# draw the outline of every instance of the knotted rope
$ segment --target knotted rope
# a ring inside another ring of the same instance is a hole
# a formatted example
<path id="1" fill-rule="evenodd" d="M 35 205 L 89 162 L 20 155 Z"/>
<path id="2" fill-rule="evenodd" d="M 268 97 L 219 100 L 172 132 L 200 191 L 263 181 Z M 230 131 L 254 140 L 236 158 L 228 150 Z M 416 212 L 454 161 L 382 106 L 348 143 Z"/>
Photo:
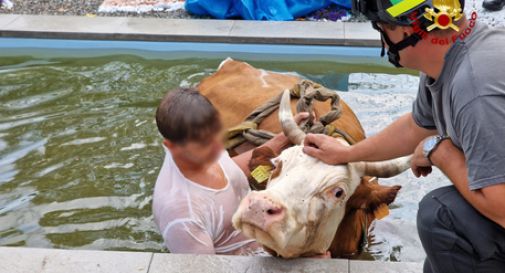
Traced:
<path id="1" fill-rule="evenodd" d="M 299 98 L 296 108 L 297 112 L 308 112 L 310 117 L 299 126 L 307 133 L 322 133 L 336 137 L 340 136 L 347 140 L 351 144 L 355 143 L 354 139 L 346 133 L 336 128 L 331 123 L 339 118 L 342 113 L 339 96 L 336 92 L 309 80 L 303 80 L 289 90 L 291 97 Z M 229 129 L 226 134 L 226 149 L 232 149 L 248 141 L 258 146 L 263 144 L 274 136 L 273 133 L 265 130 L 257 129 L 263 120 L 279 108 L 280 101 L 282 96 L 282 91 L 279 95 L 271 99 L 251 112 L 242 123 Z M 331 99 L 331 110 L 326 114 L 315 121 L 313 115 L 313 100 L 325 101 Z"/>

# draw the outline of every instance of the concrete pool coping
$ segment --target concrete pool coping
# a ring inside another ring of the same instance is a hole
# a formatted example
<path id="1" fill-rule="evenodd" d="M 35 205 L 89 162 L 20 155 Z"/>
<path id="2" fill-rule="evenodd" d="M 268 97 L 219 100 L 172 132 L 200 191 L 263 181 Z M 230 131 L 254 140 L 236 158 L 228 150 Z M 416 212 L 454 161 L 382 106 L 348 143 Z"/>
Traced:
<path id="1" fill-rule="evenodd" d="M 115 272 L 128 273 L 185 273 L 204 272 L 215 273 L 264 272 L 275 273 L 286 272 L 321 273 L 325 272 L 342 273 L 422 273 L 422 264 L 416 263 L 392 263 L 335 259 L 328 260 L 310 259 L 302 259 L 286 260 L 270 257 L 255 257 L 208 255 L 193 255 L 139 252 L 98 251 L 82 250 L 66 250 L 12 247 L 0 247 L 0 273 L 29 273 L 33 272 L 42 273 L 87 273 L 96 272 L 111 273 Z"/>
<path id="2" fill-rule="evenodd" d="M 274 44 L 313 45 L 338 46 L 380 46 L 380 34 L 373 29 L 369 23 L 347 22 L 319 22 L 303 21 L 281 22 L 249 21 L 238 20 L 174 19 L 141 18 L 135 17 L 97 17 L 73 16 L 25 15 L 5 14 L 0 16 L 0 37 L 61 39 L 100 40 L 158 41 L 165 42 L 198 42 Z"/>

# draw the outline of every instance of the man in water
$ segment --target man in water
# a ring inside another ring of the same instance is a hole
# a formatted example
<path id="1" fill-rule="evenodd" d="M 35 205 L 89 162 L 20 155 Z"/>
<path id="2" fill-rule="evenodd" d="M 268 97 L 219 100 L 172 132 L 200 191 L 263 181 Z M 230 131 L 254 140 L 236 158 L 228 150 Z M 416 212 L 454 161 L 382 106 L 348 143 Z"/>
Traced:
<path id="1" fill-rule="evenodd" d="M 252 152 L 246 152 L 232 159 L 224 149 L 221 132 L 222 126 L 218 112 L 207 98 L 194 89 L 188 88 L 171 91 L 162 100 L 156 112 L 156 121 L 159 131 L 163 137 L 163 144 L 166 154 L 164 162 L 155 185 L 153 204 L 153 212 L 156 223 L 164 239 L 166 247 L 173 253 L 222 254 L 248 255 L 262 252 L 262 248 L 253 240 L 249 239 L 233 228 L 231 219 L 241 200 L 250 190 L 247 178 L 245 174 L 249 174 L 248 165 Z M 264 144 L 277 153 L 291 144 L 284 134 L 280 134 Z M 301 120 L 307 117 L 307 113 L 300 113 L 296 118 Z"/>
<path id="2" fill-rule="evenodd" d="M 452 22 L 457 26 L 457 32 L 452 29 L 428 29 L 434 22 L 424 15 L 426 8 L 436 8 L 429 2 L 416 3 L 408 0 L 399 3 L 387 0 L 358 0 L 357 8 L 373 22 L 373 27 L 379 31 L 387 47 L 389 60 L 397 67 L 403 66 L 421 72 L 419 90 L 411 113 L 406 114 L 379 133 L 350 147 L 343 146 L 334 139 L 323 135 L 308 135 L 305 140 L 304 152 L 329 164 L 343 164 L 348 162 L 385 160 L 413 154 L 411 169 L 417 177 L 429 175 L 434 165 L 446 175 L 453 185 L 437 189 L 426 195 L 419 205 L 417 226 L 420 238 L 427 255 L 424 268 L 424 273 L 459 273 L 472 272 L 505 273 L 505 76 L 505 29 L 490 28 L 483 24 L 467 19 L 464 15 Z M 434 41 L 449 41 L 445 44 Z M 423 33 L 413 27 L 422 28 Z"/>

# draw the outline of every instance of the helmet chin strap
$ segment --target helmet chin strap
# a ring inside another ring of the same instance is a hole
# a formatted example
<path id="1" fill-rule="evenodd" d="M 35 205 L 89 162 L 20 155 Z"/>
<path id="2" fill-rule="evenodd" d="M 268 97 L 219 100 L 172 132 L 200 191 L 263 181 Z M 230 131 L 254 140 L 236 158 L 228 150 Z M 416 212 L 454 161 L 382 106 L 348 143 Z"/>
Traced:
<path id="1" fill-rule="evenodd" d="M 403 67 L 400 63 L 400 56 L 399 52 L 409 46 L 414 46 L 423 38 L 415 32 L 398 43 L 393 43 L 389 38 L 386 32 L 379 28 L 376 22 L 372 22 L 373 27 L 381 33 L 381 41 L 382 45 L 381 56 L 382 58 L 385 54 L 385 42 L 388 46 L 388 50 L 387 53 L 389 62 L 393 64 L 397 68 Z"/>

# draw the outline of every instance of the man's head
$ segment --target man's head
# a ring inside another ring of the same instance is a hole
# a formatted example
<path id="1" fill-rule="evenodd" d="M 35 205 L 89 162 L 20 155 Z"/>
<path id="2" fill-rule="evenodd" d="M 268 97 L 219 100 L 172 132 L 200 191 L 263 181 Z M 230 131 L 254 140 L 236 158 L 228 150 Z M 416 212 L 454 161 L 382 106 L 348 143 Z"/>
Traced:
<path id="1" fill-rule="evenodd" d="M 380 32 L 384 47 L 388 47 L 388 56 L 391 63 L 398 67 L 405 66 L 411 68 L 418 69 L 417 65 L 419 60 L 425 60 L 419 57 L 423 55 L 425 57 L 431 53 L 425 51 L 440 51 L 440 46 L 431 42 L 435 38 L 447 38 L 453 42 L 450 37 L 458 33 L 460 25 L 466 22 L 463 12 L 465 0 L 450 0 L 446 1 L 428 0 L 423 1 L 409 0 L 353 0 L 353 11 L 364 15 L 371 21 L 374 28 Z M 444 51 L 448 49 L 448 45 L 445 45 Z"/>
<path id="2" fill-rule="evenodd" d="M 413 45 L 397 51 L 399 64 L 403 67 L 419 70 L 423 69 L 421 63 L 429 61 L 426 54 L 431 54 L 431 56 L 438 55 L 437 52 L 441 52 L 442 58 L 454 40 L 453 38 L 459 34 L 451 29 L 436 29 L 429 32 L 421 29 L 416 26 L 409 26 L 395 25 L 388 23 L 379 22 L 377 25 L 387 36 L 393 44 L 398 44 L 403 40 L 414 35 L 418 35 L 420 40 Z M 461 27 L 466 23 L 466 19 L 463 15 L 463 18 L 454 23 L 456 26 Z M 449 41 L 442 45 L 433 41 Z M 385 46 L 389 51 L 389 46 L 386 42 Z"/>
<path id="3" fill-rule="evenodd" d="M 191 88 L 180 88 L 169 92 L 162 100 L 156 112 L 156 122 L 159 131 L 164 138 L 164 144 L 171 152 L 174 157 L 181 157 L 195 164 L 206 164 L 216 160 L 223 149 L 223 145 L 221 135 L 222 126 L 219 114 L 210 101 L 195 89 Z"/>

